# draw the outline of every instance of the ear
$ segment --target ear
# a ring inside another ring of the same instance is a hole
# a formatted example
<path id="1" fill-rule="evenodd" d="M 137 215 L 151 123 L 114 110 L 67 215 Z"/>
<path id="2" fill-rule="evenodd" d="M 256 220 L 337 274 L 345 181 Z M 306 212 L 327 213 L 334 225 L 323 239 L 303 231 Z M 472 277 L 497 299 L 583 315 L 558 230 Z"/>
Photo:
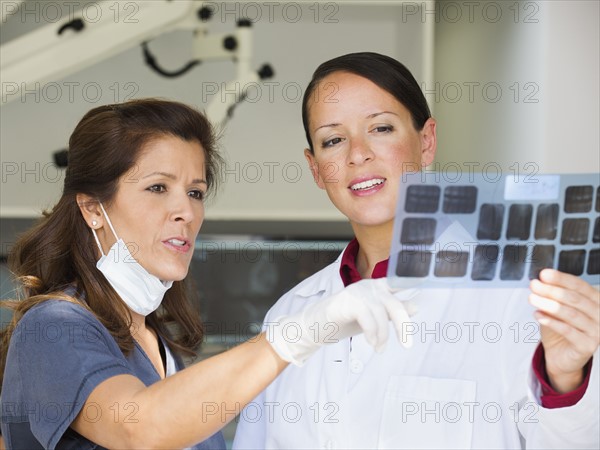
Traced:
<path id="1" fill-rule="evenodd" d="M 80 193 L 76 195 L 76 200 L 83 217 L 86 222 L 90 228 L 97 229 L 103 227 L 103 217 L 104 217 L 100 208 L 98 200 L 89 196 L 85 194 Z"/>
<path id="2" fill-rule="evenodd" d="M 423 169 L 434 161 L 437 146 L 436 123 L 435 119 L 429 118 L 425 123 L 420 133 L 422 146 L 421 151 L 421 162 Z"/>
<path id="3" fill-rule="evenodd" d="M 304 151 L 304 154 L 307 161 L 315 182 L 320 189 L 325 189 L 323 180 L 320 175 L 318 164 L 313 154 L 307 147 Z"/>

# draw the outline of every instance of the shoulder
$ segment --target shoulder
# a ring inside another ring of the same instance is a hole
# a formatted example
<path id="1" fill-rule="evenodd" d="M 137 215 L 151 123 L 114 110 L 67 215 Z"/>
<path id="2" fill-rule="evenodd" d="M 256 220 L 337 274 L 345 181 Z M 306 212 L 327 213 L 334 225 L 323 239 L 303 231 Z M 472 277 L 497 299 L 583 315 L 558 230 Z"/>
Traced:
<path id="1" fill-rule="evenodd" d="M 21 336 L 28 337 L 27 341 L 39 342 L 41 340 L 50 340 L 56 342 L 66 339 L 70 342 L 84 336 L 87 340 L 106 340 L 111 338 L 109 331 L 103 326 L 95 315 L 83 305 L 75 301 L 70 301 L 62 299 L 50 299 L 36 305 L 26 312 L 16 325 L 13 334 L 13 338 Z M 20 338 L 19 342 L 24 341 Z"/>
<path id="2" fill-rule="evenodd" d="M 335 292 L 344 288 L 339 274 L 341 255 L 334 262 L 302 281 L 282 296 L 271 308 L 267 314 L 266 319 L 293 313 L 305 307 L 308 303 L 330 295 Z"/>
<path id="3" fill-rule="evenodd" d="M 18 324 L 31 322 L 40 323 L 62 323 L 74 320 L 93 323 L 99 325 L 100 323 L 93 313 L 81 304 L 75 301 L 70 301 L 62 299 L 51 299 L 42 302 L 36 305 L 26 312 Z"/>

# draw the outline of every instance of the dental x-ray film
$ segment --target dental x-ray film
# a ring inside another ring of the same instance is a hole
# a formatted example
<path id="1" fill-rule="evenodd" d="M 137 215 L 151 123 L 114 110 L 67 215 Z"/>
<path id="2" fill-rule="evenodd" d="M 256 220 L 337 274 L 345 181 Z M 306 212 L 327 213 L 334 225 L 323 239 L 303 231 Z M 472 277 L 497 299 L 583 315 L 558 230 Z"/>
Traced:
<path id="1" fill-rule="evenodd" d="M 463 287 L 527 287 L 531 279 L 537 278 L 542 268 L 553 268 L 576 275 L 594 285 L 600 284 L 600 174 L 569 174 L 529 175 L 472 173 L 417 172 L 403 174 L 398 199 L 388 273 L 390 284 L 394 287 L 448 287 L 452 285 Z"/>

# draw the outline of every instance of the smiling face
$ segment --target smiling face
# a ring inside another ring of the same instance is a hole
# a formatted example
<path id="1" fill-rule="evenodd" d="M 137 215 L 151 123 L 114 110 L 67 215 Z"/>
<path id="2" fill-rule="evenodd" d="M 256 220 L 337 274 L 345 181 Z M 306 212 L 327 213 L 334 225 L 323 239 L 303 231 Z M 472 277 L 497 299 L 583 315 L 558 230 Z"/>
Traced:
<path id="1" fill-rule="evenodd" d="M 395 214 L 395 206 L 402 172 L 418 170 L 433 161 L 436 146 L 435 123 L 433 119 L 428 119 L 421 131 L 415 130 L 410 112 L 395 97 L 366 78 L 347 72 L 334 72 L 321 81 L 309 100 L 309 131 L 314 147 L 314 155 L 307 149 L 305 153 L 315 180 L 319 187 L 325 190 L 333 203 L 350 221 L 356 233 L 357 227 L 392 226 Z"/>
<path id="2" fill-rule="evenodd" d="M 194 243 L 204 218 L 204 207 L 203 198 L 207 190 L 204 150 L 197 141 L 187 141 L 171 136 L 164 136 L 149 142 L 142 150 L 133 168 L 120 179 L 115 197 L 105 208 L 119 238 L 127 244 L 133 257 L 151 274 L 164 281 L 180 281 L 186 276 L 193 253 Z M 96 230 L 105 254 L 116 241 L 106 221 L 101 219 L 101 227 Z"/>

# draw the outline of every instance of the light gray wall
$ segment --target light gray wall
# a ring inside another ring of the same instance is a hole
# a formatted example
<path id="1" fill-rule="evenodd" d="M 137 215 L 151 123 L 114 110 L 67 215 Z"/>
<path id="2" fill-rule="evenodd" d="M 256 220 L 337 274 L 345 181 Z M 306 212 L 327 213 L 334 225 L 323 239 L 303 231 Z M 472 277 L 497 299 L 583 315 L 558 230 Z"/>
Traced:
<path id="1" fill-rule="evenodd" d="M 522 1 L 518 2 L 474 2 L 476 6 L 471 17 L 463 3 L 461 20 L 454 22 L 456 9 L 451 5 L 462 2 L 441 2 L 447 8 L 436 27 L 435 74 L 439 87 L 438 100 L 434 106 L 439 125 L 438 163 L 440 168 L 465 167 L 470 163 L 490 164 L 489 168 L 500 167 L 508 173 L 559 172 L 600 172 L 599 125 L 599 1 Z M 469 86 L 473 86 L 473 96 L 469 96 Z M 456 84 L 462 88 L 462 93 L 455 89 Z M 502 15 L 496 21 L 497 11 Z"/>
<path id="2" fill-rule="evenodd" d="M 304 159 L 305 140 L 301 122 L 301 94 L 317 64 L 343 53 L 368 50 L 389 54 L 405 62 L 420 78 L 422 61 L 421 19 L 419 15 L 402 16 L 403 11 L 399 4 L 353 5 L 341 3 L 299 3 L 299 8 L 276 8 L 271 18 L 262 2 L 262 18 L 254 24 L 254 68 L 267 61 L 274 67 L 276 74 L 271 87 L 248 92 L 255 100 L 239 105 L 221 140 L 229 163 L 225 187 L 207 213 L 207 219 L 316 220 L 341 219 L 341 215 L 331 206 L 325 194 L 315 186 Z M 16 163 L 20 173 L 5 176 L 0 197 L 4 212 L 20 207 L 38 209 L 52 205 L 59 195 L 62 177 L 51 165 L 51 152 L 66 145 L 68 136 L 77 122 L 86 111 L 99 104 L 125 99 L 135 92 L 135 97 L 162 96 L 191 103 L 203 109 L 212 96 L 206 95 L 212 84 L 225 82 L 235 78 L 234 65 L 230 62 L 204 63 L 179 79 L 162 79 L 143 64 L 141 48 L 137 47 L 57 82 L 76 82 L 74 101 L 69 103 L 67 87 L 56 104 L 41 96 L 38 102 L 32 94 L 24 97 L 25 102 L 13 102 L 2 107 L 0 146 L 3 164 L 14 171 Z M 173 69 L 180 67 L 191 58 L 191 33 L 181 31 L 160 37 L 149 45 L 162 66 Z M 236 13 L 216 16 L 211 26 L 216 31 L 234 30 Z M 88 97 L 95 95 L 95 85 L 100 87 L 102 96 L 96 103 L 85 100 L 84 86 L 89 86 Z M 2 26 L 2 32 L 20 29 L 23 25 L 13 20 Z M 39 175 L 24 173 L 23 168 L 34 169 Z M 301 11 L 301 19 L 296 22 L 293 15 Z"/>
<path id="3" fill-rule="evenodd" d="M 600 25 L 600 1 L 588 1 L 566 2 L 562 1 L 548 5 L 545 52 L 547 56 L 544 66 L 544 81 L 548 93 L 545 108 L 544 127 L 545 145 L 542 161 L 544 166 L 548 171 L 585 172 L 600 172 Z"/>

